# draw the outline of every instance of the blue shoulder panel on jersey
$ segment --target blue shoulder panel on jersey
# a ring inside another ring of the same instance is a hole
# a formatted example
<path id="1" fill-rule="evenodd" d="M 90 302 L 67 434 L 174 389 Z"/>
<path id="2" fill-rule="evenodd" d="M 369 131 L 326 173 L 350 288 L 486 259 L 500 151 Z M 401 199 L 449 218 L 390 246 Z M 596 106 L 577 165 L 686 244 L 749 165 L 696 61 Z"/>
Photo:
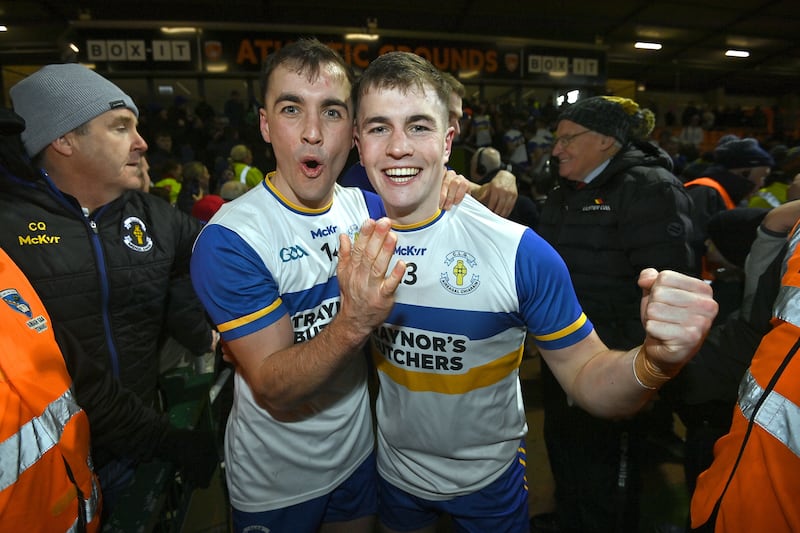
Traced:
<path id="1" fill-rule="evenodd" d="M 537 344 L 545 349 L 559 349 L 575 344 L 590 334 L 594 327 L 583 313 L 574 290 L 569 272 L 562 258 L 548 243 L 532 230 L 528 229 L 523 233 L 516 255 L 515 265 L 517 290 L 520 302 L 520 309 Z"/>
<path id="2" fill-rule="evenodd" d="M 210 224 L 203 229 L 196 242 L 191 261 L 191 275 L 195 290 L 213 322 L 220 327 L 220 332 L 225 340 L 232 340 L 254 332 L 271 324 L 287 312 L 281 300 L 277 285 L 258 254 L 235 232 L 216 224 Z M 259 283 L 253 283 L 253 279 L 258 279 Z"/>

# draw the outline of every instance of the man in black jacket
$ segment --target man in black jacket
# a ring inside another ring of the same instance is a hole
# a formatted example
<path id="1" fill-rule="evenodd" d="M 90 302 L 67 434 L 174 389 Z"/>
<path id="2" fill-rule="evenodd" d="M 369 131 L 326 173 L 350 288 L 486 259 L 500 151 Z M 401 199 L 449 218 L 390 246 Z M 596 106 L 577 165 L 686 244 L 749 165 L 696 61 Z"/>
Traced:
<path id="1" fill-rule="evenodd" d="M 542 207 L 537 231 L 559 252 L 567 264 L 580 303 L 606 345 L 614 349 L 629 349 L 645 339 L 639 312 L 641 292 L 635 280 L 644 266 L 691 273 L 692 255 L 687 243 L 690 232 L 690 202 L 680 182 L 671 172 L 670 156 L 643 140 L 652 128 L 652 115 L 630 99 L 595 96 L 567 107 L 560 114 L 552 153 L 560 178 Z M 639 456 L 644 427 L 641 418 L 617 422 L 598 419 L 570 403 L 548 369 L 544 366 L 544 434 L 554 478 L 558 523 L 562 531 L 601 532 L 638 531 Z"/>
<path id="2" fill-rule="evenodd" d="M 138 111 L 131 98 L 109 81 L 78 64 L 49 65 L 10 88 L 15 110 L 27 123 L 21 139 L 34 167 L 26 176 L 7 172 L 0 186 L 0 219 L 4 227 L 0 243 L 31 281 L 55 321 L 75 338 L 81 354 L 139 400 L 130 410 L 120 409 L 116 426 L 107 408 L 101 420 L 90 406 L 85 406 L 92 430 L 93 456 L 98 469 L 107 509 L 113 508 L 115 495 L 130 480 L 135 463 L 157 454 L 182 464 L 191 457 L 207 456 L 208 446 L 171 429 L 155 409 L 159 346 L 168 335 L 176 338 L 195 354 L 207 353 L 216 338 L 193 291 L 187 272 L 191 248 L 199 227 L 196 221 L 156 198 L 139 191 L 138 162 L 148 147 L 136 130 Z M 74 377 L 78 399 L 94 383 Z M 142 424 L 153 431 L 141 430 Z"/>

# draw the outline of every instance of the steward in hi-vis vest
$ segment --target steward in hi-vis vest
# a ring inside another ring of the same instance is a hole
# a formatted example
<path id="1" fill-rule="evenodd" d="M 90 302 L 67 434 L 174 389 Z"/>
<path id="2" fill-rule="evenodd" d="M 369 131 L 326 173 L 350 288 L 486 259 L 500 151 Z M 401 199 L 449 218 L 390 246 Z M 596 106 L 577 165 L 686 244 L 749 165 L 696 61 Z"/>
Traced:
<path id="1" fill-rule="evenodd" d="M 738 404 L 734 410 L 730 431 L 715 443 L 714 460 L 710 468 L 700 475 L 691 503 L 692 526 L 700 531 L 713 531 L 720 533 L 767 531 L 774 533 L 800 531 L 800 507 L 797 502 L 800 491 L 800 435 L 797 430 L 800 419 L 800 358 L 795 357 L 800 345 L 800 226 L 796 226 L 789 240 L 789 247 L 784 260 L 785 271 L 773 309 L 772 330 L 764 336 L 739 387 Z"/>
<path id="2" fill-rule="evenodd" d="M 0 530 L 34 532 L 95 532 L 100 528 L 100 493 L 91 462 L 88 418 L 73 397 L 72 382 L 60 349 L 56 342 L 51 322 L 38 296 L 24 275 L 4 251 L 0 248 L 0 295 L 5 305 L 0 304 L 0 460 Z"/>

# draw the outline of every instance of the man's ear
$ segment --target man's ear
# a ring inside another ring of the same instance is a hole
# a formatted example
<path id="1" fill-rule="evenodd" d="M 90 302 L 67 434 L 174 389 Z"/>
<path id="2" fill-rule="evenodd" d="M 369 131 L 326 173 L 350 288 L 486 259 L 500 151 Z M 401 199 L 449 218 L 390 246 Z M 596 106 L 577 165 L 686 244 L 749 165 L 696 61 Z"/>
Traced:
<path id="1" fill-rule="evenodd" d="M 359 163 L 362 167 L 364 165 L 363 164 L 361 160 L 361 156 L 360 139 L 358 133 L 357 127 L 354 125 L 353 132 L 353 141 L 351 147 L 354 146 L 356 147 L 358 152 L 359 158 Z"/>
<path id="2" fill-rule="evenodd" d="M 616 140 L 613 136 L 603 135 L 601 138 L 601 150 L 604 151 L 611 149 L 615 146 Z"/>
<path id="3" fill-rule="evenodd" d="M 262 107 L 260 107 L 258 112 L 259 114 L 259 129 L 263 138 L 266 143 L 271 143 L 270 136 L 269 128 L 269 124 L 267 118 L 266 110 Z"/>
<path id="4" fill-rule="evenodd" d="M 72 155 L 74 149 L 73 144 L 74 136 L 71 132 L 66 134 L 59 137 L 50 143 L 50 146 L 54 148 L 55 151 L 62 155 L 67 156 Z"/>
<path id="5" fill-rule="evenodd" d="M 444 163 L 450 162 L 448 161 L 452 153 L 452 144 L 455 137 L 455 128 L 451 126 L 448 129 L 444 139 L 445 146 L 444 147 Z"/>

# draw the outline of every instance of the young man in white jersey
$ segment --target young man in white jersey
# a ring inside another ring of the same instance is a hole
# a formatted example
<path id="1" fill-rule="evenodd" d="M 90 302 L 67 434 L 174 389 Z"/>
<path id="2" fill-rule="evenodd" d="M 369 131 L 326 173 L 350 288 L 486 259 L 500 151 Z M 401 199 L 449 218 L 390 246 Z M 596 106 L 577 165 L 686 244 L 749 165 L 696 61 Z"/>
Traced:
<path id="1" fill-rule="evenodd" d="M 433 532 L 439 514 L 450 513 L 457 531 L 529 531 L 524 441 L 527 428 L 518 375 L 525 337 L 528 331 L 567 393 L 584 408 L 602 417 L 626 416 L 638 410 L 695 352 L 718 310 L 706 283 L 672 272 L 643 271 L 638 282 L 644 291 L 643 317 L 648 335 L 644 346 L 625 352 L 608 350 L 578 305 L 565 264 L 550 246 L 528 228 L 500 218 L 469 197 L 447 213 L 438 208 L 437 197 L 454 132 L 448 125 L 447 86 L 438 70 L 425 60 L 410 53 L 392 52 L 373 61 L 359 79 L 356 89 L 356 144 L 371 183 L 380 194 L 398 237 L 397 252 L 407 269 L 395 294 L 395 304 L 384 323 L 373 333 L 371 346 L 381 385 L 377 403 L 378 437 L 379 519 L 384 532 Z"/>
<path id="2" fill-rule="evenodd" d="M 393 303 L 393 293 L 405 270 L 402 263 L 386 275 L 397 242 L 387 220 L 371 221 L 384 213 L 378 196 L 335 184 L 353 145 L 352 99 L 353 73 L 339 55 L 315 39 L 300 39 L 268 57 L 263 75 L 264 107 L 260 111 L 261 136 L 273 146 L 278 169 L 244 195 L 223 206 L 198 237 L 191 262 L 193 283 L 236 365 L 234 401 L 226 429 L 225 465 L 235 531 L 372 532 L 377 505 L 374 442 L 366 380 L 366 360 L 361 349 L 372 330 L 383 321 Z M 456 198 L 466 192 L 467 182 L 463 177 L 451 188 Z"/>

